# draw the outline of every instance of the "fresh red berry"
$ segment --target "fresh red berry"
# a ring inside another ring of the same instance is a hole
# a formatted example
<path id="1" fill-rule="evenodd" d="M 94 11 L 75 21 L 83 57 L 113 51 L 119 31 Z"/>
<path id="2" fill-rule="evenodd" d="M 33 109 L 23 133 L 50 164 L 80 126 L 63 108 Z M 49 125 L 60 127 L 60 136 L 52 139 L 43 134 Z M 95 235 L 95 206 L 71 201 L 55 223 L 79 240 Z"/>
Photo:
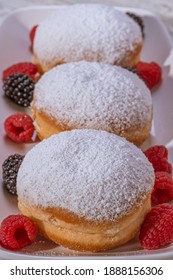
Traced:
<path id="1" fill-rule="evenodd" d="M 29 76 L 32 80 L 36 81 L 38 78 L 39 74 L 38 67 L 34 64 L 30 62 L 19 62 L 21 63 L 14 64 L 9 67 L 3 71 L 2 79 L 4 80 L 8 78 L 10 76 L 14 74 L 24 74 Z"/>
<path id="2" fill-rule="evenodd" d="M 154 249 L 156 249 L 169 244 L 173 242 L 173 206 L 170 205 L 166 203 L 164 204 L 160 204 L 154 207 L 147 215 L 145 219 L 143 224 L 142 224 L 139 236 L 139 239 L 142 247 L 149 250 Z"/>
<path id="3" fill-rule="evenodd" d="M 148 159 L 152 164 L 155 172 L 163 171 L 169 173 L 171 176 L 172 174 L 172 165 L 168 162 L 167 157 L 168 159 L 168 152 L 166 148 L 167 147 L 161 146 L 154 146 L 145 151 L 144 153 Z"/>
<path id="4" fill-rule="evenodd" d="M 156 145 L 151 147 L 145 151 L 145 155 L 146 155 L 148 159 L 151 158 L 156 155 L 157 157 L 162 158 L 168 159 L 168 151 L 166 147 L 162 145 Z"/>
<path id="5" fill-rule="evenodd" d="M 35 35 L 38 25 L 37 25 L 33 26 L 33 27 L 30 32 L 29 35 L 31 43 L 31 46 L 33 46 L 34 39 Z"/>
<path id="6" fill-rule="evenodd" d="M 153 169 L 154 167 L 155 172 L 157 172 L 161 171 L 166 172 L 171 175 L 172 175 L 172 165 L 164 158 L 162 159 L 156 158 L 155 157 L 152 161 Z"/>
<path id="7" fill-rule="evenodd" d="M 171 175 L 172 175 L 172 165 L 164 158 L 160 158 L 156 156 L 153 156 L 155 157 L 149 159 L 149 160 L 152 164 L 155 172 L 159 172 L 161 171 L 166 172 Z"/>
<path id="8" fill-rule="evenodd" d="M 3 220 L 0 226 L 0 242 L 1 246 L 7 249 L 16 250 L 21 249 L 29 245 L 35 241 L 37 234 L 37 228 L 35 224 L 27 217 L 22 215 L 11 215 L 9 216 Z"/>
<path id="9" fill-rule="evenodd" d="M 173 200 L 173 180 L 167 172 L 156 172 L 155 175 L 155 182 L 153 191 L 151 197 L 152 203 L 157 204 L 165 203 L 170 201 Z"/>
<path id="10" fill-rule="evenodd" d="M 34 131 L 33 121 L 32 120 L 30 116 L 23 113 L 18 113 L 10 116 L 5 120 L 4 124 L 4 128 L 9 138 L 18 143 L 22 143 L 31 141 Z"/>
<path id="11" fill-rule="evenodd" d="M 152 89 L 160 83 L 162 79 L 162 71 L 160 66 L 155 62 L 148 63 L 146 62 L 141 62 L 143 61 L 136 63 L 135 67 L 137 70 L 138 76 L 145 82 L 149 89 Z"/>

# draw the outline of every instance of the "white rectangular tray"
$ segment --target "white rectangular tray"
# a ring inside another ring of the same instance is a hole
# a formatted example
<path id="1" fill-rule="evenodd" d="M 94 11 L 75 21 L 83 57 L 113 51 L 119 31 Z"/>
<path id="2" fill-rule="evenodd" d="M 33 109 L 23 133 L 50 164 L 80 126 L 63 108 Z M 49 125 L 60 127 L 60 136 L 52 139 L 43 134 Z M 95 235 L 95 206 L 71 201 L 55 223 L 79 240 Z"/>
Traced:
<path id="1" fill-rule="evenodd" d="M 145 40 L 141 60 L 148 61 L 155 61 L 161 65 L 163 70 L 163 79 L 162 83 L 156 91 L 152 93 L 154 108 L 154 117 L 152 130 L 149 139 L 143 144 L 143 149 L 155 144 L 161 144 L 166 145 L 169 151 L 169 159 L 173 164 L 173 131 L 172 127 L 173 113 L 173 58 L 171 62 L 172 41 L 165 27 L 159 19 L 154 15 L 147 11 L 143 10 L 127 8 L 121 8 L 121 10 L 133 12 L 142 16 L 145 26 Z M 7 67 L 17 62 L 28 61 L 32 61 L 32 55 L 29 49 L 29 32 L 32 27 L 42 21 L 54 8 L 59 6 L 40 6 L 36 7 L 24 8 L 16 11 L 8 16 L 3 22 L 0 27 L 0 74 Z M 81 258 L 89 259 L 93 258 L 114 259 L 173 259 L 173 244 L 167 247 L 159 250 L 151 251 L 142 250 L 137 240 L 133 240 L 124 245 L 114 250 L 96 254 L 88 253 L 80 253 L 63 248 L 43 239 L 39 239 L 36 243 L 18 252 L 13 252 L 0 248 L 0 258 L 9 259 L 46 259 Z M 0 120 L 0 167 L 7 156 L 14 153 L 24 154 L 33 146 L 30 144 L 16 144 L 6 138 L 3 128 L 3 123 L 6 117 L 21 110 L 17 105 L 13 104 L 4 98 L 2 90 L 0 89 L 0 110 L 1 115 Z M 9 194 L 0 186 L 0 221 L 4 219 L 7 215 L 18 213 L 17 206 L 17 199 Z M 0 88 L 2 87 L 2 81 L 0 81 Z M 0 178 L 2 178 L 2 173 L 0 170 Z"/>

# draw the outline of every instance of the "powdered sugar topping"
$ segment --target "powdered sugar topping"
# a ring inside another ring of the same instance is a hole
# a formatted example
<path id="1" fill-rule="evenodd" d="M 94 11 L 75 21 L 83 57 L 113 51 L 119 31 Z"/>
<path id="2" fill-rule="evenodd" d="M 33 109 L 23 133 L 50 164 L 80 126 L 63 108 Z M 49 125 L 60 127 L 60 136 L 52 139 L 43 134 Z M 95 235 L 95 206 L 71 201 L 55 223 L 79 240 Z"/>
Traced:
<path id="1" fill-rule="evenodd" d="M 43 111 L 47 115 L 55 120 L 62 129 L 67 128 L 84 128 L 99 129 L 115 133 L 124 137 L 124 131 L 130 129 L 142 128 L 150 123 L 152 116 L 152 101 L 150 92 L 143 82 L 136 74 L 132 73 L 125 69 L 119 67 L 96 62 L 87 62 L 83 61 L 81 62 L 69 63 L 62 65 L 56 67 L 44 74 L 35 87 L 33 103 L 37 110 Z"/>
<path id="2" fill-rule="evenodd" d="M 117 136 L 106 132 L 93 130 L 74 130 L 61 133 L 53 136 L 43 141 L 27 153 L 18 172 L 17 181 L 17 190 L 19 199 L 23 204 L 27 204 L 45 207 L 54 207 L 58 206 L 73 212 L 78 215 L 87 219 L 97 221 L 110 220 L 114 220 L 128 213 L 134 205 L 137 209 L 149 193 L 154 183 L 154 172 L 152 166 L 142 152 L 135 146 L 123 138 Z"/>
<path id="3" fill-rule="evenodd" d="M 142 38 L 141 31 L 137 23 L 124 13 L 110 6 L 95 4 L 78 4 L 72 5 L 60 6 L 43 21 L 39 26 L 37 30 L 34 42 L 34 52 L 39 62 L 45 71 L 60 63 L 67 62 L 84 60 L 95 61 L 101 61 L 105 63 L 129 65 L 129 59 L 138 45 L 142 45 Z"/>

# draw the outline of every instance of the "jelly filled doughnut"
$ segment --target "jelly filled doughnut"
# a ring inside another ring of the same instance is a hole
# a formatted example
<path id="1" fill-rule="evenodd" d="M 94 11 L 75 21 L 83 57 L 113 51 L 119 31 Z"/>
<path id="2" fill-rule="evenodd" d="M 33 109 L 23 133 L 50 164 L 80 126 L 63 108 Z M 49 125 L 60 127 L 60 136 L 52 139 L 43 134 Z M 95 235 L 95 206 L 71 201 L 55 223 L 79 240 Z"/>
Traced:
<path id="1" fill-rule="evenodd" d="M 143 44 L 142 34 L 139 26 L 131 17 L 121 11 L 117 10 L 113 7 L 99 4 L 77 4 L 73 5 L 60 6 L 44 20 L 39 25 L 36 32 L 33 47 L 35 63 L 39 65 L 43 72 L 47 71 L 59 64 L 76 61 L 86 60 L 87 61 L 99 61 L 104 63 L 113 64 L 124 66 L 132 66 L 138 62 Z"/>
<path id="2" fill-rule="evenodd" d="M 18 206 L 21 212 L 36 222 L 41 233 L 56 243 L 75 250 L 96 251 L 111 249 L 126 242 L 134 237 L 137 233 L 143 221 L 151 206 L 151 201 L 150 197 L 154 182 L 154 172 L 151 164 L 140 149 L 123 138 L 107 132 L 94 130 L 73 130 L 60 133 L 42 141 L 27 153 L 19 169 L 17 180 Z"/>
<path id="3" fill-rule="evenodd" d="M 86 61 L 69 63 L 57 66 L 44 74 L 35 86 L 33 102 L 32 103 L 32 112 L 34 120 L 34 125 L 41 140 L 52 135 L 66 130 L 79 129 L 93 129 L 104 130 L 118 135 L 124 137 L 128 140 L 138 145 L 142 144 L 146 139 L 150 133 L 152 118 L 152 103 L 151 94 L 149 90 L 142 80 L 135 74 L 118 66 L 114 66 L 97 62 L 87 62 Z"/>

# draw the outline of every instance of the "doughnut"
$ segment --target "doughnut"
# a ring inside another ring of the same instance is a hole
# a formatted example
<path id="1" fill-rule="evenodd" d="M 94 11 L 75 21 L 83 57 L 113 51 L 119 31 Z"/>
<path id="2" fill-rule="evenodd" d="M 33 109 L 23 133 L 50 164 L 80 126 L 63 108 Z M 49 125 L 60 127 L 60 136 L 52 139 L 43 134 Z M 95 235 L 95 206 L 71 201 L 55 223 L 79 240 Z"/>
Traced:
<path id="1" fill-rule="evenodd" d="M 54 135 L 38 144 L 27 153 L 19 169 L 17 180 L 18 208 L 25 215 L 36 222 L 41 233 L 48 238 L 58 244 L 68 248 L 80 251 L 99 251 L 111 249 L 124 243 L 135 237 L 143 221 L 145 216 L 151 208 L 151 192 L 153 188 L 154 180 L 154 172 L 151 164 L 140 149 L 123 138 L 104 131 L 92 130 L 82 130 L 73 130 Z"/>
<path id="2" fill-rule="evenodd" d="M 35 36 L 33 49 L 34 59 L 35 62 L 44 73 L 59 64 L 70 62 L 85 60 L 88 61 L 99 61 L 104 63 L 113 64 L 124 66 L 132 66 L 138 62 L 143 44 L 143 40 L 141 30 L 138 24 L 128 15 L 110 6 L 98 4 L 76 4 L 70 5 L 60 6 L 44 20 L 38 26 Z"/>
<path id="3" fill-rule="evenodd" d="M 46 138 L 52 135 L 66 130 L 79 129 L 89 129 L 104 130 L 118 135 L 124 137 L 137 145 L 141 145 L 147 138 L 150 132 L 152 119 L 152 104 L 151 93 L 142 80 L 135 74 L 119 66 L 115 66 L 98 62 L 90 62 L 82 61 L 68 63 L 57 66 L 44 74 L 35 86 L 33 101 L 31 107 L 35 127 L 40 139 Z"/>

